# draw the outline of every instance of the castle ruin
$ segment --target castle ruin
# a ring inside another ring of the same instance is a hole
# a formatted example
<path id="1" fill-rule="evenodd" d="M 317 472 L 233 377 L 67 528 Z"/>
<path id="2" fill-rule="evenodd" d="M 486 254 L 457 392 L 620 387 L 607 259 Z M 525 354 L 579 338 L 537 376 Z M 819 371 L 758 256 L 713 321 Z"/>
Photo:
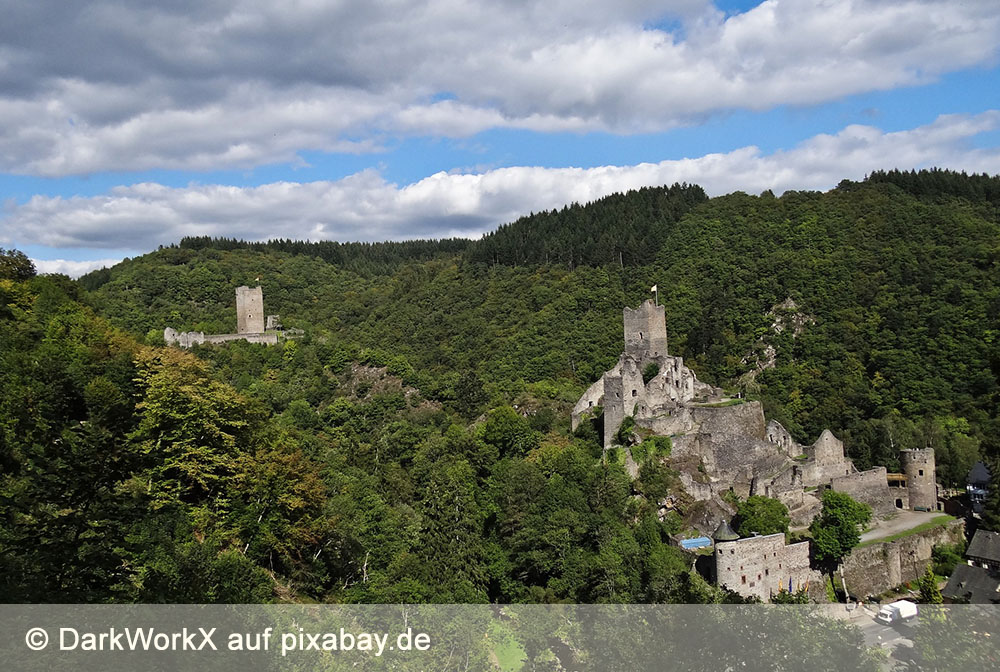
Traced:
<path id="1" fill-rule="evenodd" d="M 705 533 L 710 532 L 731 509 L 722 496 L 729 492 L 743 498 L 759 494 L 780 500 L 788 507 L 793 525 L 807 526 L 820 509 L 821 490 L 831 487 L 871 506 L 875 515 L 883 518 L 900 509 L 933 511 L 938 508 L 933 449 L 901 451 L 903 474 L 889 474 L 883 466 L 859 472 L 845 453 L 843 443 L 827 428 L 811 446 L 800 445 L 778 421 L 765 419 L 760 402 L 726 398 L 721 390 L 698 380 L 694 372 L 685 366 L 681 357 L 668 354 L 664 308 L 647 299 L 638 309 L 623 309 L 624 350 L 615 366 L 589 387 L 572 410 L 572 427 L 597 419 L 603 409 L 602 444 L 606 450 L 619 443 L 618 435 L 626 416 L 634 419 L 635 427 L 631 437 L 623 437 L 625 445 L 650 435 L 670 436 L 673 443 L 671 463 L 678 469 L 680 480 L 688 494 L 697 501 L 712 501 L 711 514 L 693 524 Z M 642 379 L 647 368 L 648 383 Z"/>
<path id="2" fill-rule="evenodd" d="M 261 285 L 253 288 L 241 286 L 236 288 L 237 332 L 228 334 L 211 334 L 207 335 L 203 332 L 179 332 L 170 327 L 164 328 L 164 340 L 167 345 L 177 345 L 184 348 L 189 348 L 197 344 L 212 344 L 240 340 L 268 345 L 277 345 L 280 333 L 287 337 L 292 334 L 282 334 L 281 322 L 278 315 L 270 315 L 265 318 Z"/>

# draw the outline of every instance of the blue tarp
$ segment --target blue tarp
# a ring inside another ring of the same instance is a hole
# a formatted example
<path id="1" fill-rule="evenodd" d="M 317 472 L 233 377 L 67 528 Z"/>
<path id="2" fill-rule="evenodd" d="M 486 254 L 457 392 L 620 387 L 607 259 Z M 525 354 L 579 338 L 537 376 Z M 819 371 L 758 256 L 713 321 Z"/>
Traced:
<path id="1" fill-rule="evenodd" d="M 680 544 L 682 548 L 689 549 L 711 546 L 712 542 L 710 538 L 704 536 L 696 538 L 681 540 Z"/>

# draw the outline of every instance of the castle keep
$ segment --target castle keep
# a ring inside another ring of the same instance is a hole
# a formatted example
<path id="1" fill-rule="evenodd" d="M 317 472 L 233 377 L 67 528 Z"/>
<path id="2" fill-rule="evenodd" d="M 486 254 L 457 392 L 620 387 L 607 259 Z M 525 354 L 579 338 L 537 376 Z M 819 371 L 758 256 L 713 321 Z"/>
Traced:
<path id="1" fill-rule="evenodd" d="M 241 286 L 236 288 L 237 333 L 207 335 L 203 332 L 178 332 L 170 327 L 164 328 L 164 340 L 167 345 L 177 345 L 181 347 L 188 348 L 196 344 L 211 344 L 239 340 L 270 345 L 278 344 L 279 335 L 282 331 L 278 314 L 266 316 L 267 329 L 265 329 L 265 319 L 261 286 L 253 287 Z"/>
<path id="2" fill-rule="evenodd" d="M 246 286 L 241 286 L 236 289 L 237 321 L 237 334 L 261 333 L 265 331 L 263 308 L 262 288 L 258 286 L 252 289 Z"/>

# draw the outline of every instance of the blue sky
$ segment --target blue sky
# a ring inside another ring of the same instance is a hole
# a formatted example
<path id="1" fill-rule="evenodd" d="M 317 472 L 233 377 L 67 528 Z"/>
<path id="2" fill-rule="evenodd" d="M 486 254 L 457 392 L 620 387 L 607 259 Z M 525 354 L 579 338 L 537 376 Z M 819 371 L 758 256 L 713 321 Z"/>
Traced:
<path id="1" fill-rule="evenodd" d="M 193 235 L 359 240 L 478 235 L 522 214 L 639 186 L 684 181 L 702 184 L 710 194 L 832 188 L 841 178 L 858 178 L 875 169 L 938 167 L 1000 173 L 1000 3 L 933 0 L 813 0 L 754 2 L 624 0 L 618 3 L 554 0 L 516 4 L 439 0 L 388 5 L 314 0 L 270 8 L 245 0 L 178 0 L 172 3 L 96 1 L 79 5 L 42 0 L 7 5 L 0 35 L 0 246 L 26 250 L 41 270 L 79 273 Z"/>

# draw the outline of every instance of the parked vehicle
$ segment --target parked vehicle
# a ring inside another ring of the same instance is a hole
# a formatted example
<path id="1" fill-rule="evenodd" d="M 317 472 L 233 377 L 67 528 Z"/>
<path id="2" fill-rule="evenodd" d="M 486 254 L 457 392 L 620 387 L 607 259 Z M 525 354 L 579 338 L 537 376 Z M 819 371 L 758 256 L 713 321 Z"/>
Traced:
<path id="1" fill-rule="evenodd" d="M 917 616 L 918 612 L 917 604 L 907 600 L 901 600 L 882 606 L 876 617 L 881 622 L 888 624 L 909 620 Z"/>

